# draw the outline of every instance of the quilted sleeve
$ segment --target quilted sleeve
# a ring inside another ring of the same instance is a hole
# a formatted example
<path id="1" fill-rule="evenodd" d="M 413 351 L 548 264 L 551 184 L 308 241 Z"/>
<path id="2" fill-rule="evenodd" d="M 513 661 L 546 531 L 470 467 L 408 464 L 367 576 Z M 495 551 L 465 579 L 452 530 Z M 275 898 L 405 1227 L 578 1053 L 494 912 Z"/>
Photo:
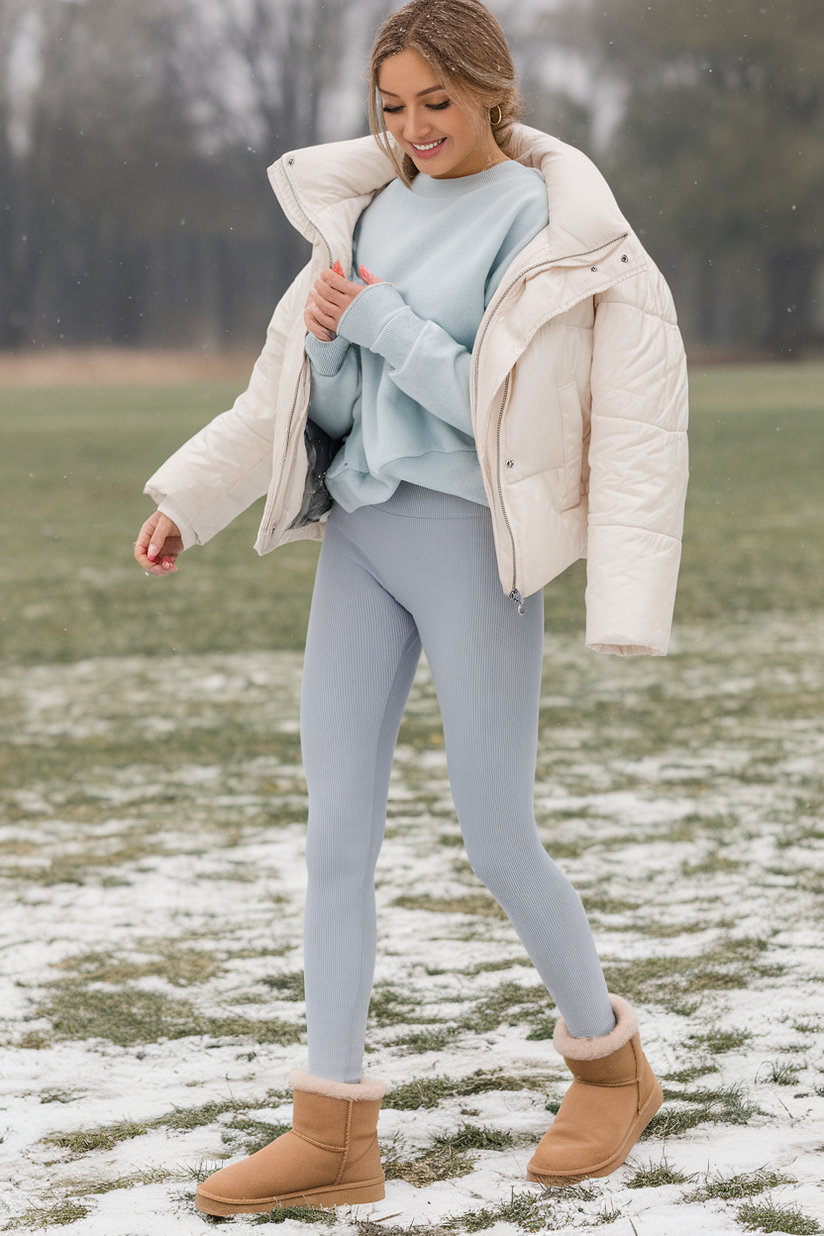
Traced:
<path id="1" fill-rule="evenodd" d="M 591 387 L 592 392 L 587 581 L 587 645 L 596 651 L 627 655 L 638 654 L 665 655 L 668 647 L 679 565 L 688 468 L 686 431 L 688 410 L 686 359 L 669 288 L 650 259 L 646 272 L 621 282 L 596 298 Z"/>
<path id="2" fill-rule="evenodd" d="M 274 418 L 286 339 L 297 313 L 299 317 L 308 291 L 309 269 L 308 265 L 295 279 L 279 303 L 270 322 L 264 347 L 253 369 L 247 389 L 237 398 L 232 408 L 215 418 L 184 444 L 151 476 L 143 489 L 179 527 L 185 548 L 206 542 L 267 491 L 271 479 Z"/>

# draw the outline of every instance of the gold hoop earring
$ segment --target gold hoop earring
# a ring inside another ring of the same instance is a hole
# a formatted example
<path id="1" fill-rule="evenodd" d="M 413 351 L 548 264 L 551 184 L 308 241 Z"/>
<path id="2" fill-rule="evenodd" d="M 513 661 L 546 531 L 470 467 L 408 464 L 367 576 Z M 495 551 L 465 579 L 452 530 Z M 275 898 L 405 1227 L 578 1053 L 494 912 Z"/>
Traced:
<path id="1" fill-rule="evenodd" d="M 491 127 L 494 128 L 499 127 L 502 122 L 503 116 L 500 104 L 496 104 L 495 107 L 497 109 L 498 115 L 496 120 L 492 119 L 492 108 L 490 111 L 489 119 Z"/>

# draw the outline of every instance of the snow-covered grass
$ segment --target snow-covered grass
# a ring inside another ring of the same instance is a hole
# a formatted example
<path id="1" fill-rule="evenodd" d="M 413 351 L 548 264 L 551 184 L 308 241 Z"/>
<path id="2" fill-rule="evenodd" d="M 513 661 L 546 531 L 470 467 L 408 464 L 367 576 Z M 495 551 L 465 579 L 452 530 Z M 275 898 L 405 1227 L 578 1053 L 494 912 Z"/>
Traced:
<path id="1" fill-rule="evenodd" d="M 550 1041 L 555 1012 L 510 925 L 468 867 L 450 799 L 437 704 L 423 665 L 401 731 L 378 881 L 380 941 L 367 1070 L 390 1084 L 379 1127 L 388 1176 L 386 1201 L 353 1212 L 274 1214 L 295 1234 L 311 1221 L 371 1236 L 423 1233 L 585 1231 L 604 1224 L 640 1236 L 757 1231 L 814 1232 L 824 1220 L 824 749 L 824 620 L 763 614 L 681 626 L 669 659 L 620 660 L 587 654 L 577 636 L 548 636 L 536 801 L 543 840 L 576 884 L 589 910 L 611 987 L 637 1003 L 647 1052 L 666 1089 L 667 1101 L 627 1165 L 610 1178 L 547 1194 L 524 1181 L 525 1164 L 563 1095 L 568 1076 Z M 5 901 L 0 945 L 3 1054 L 1 1131 L 6 1180 L 0 1203 L 5 1230 L 77 1231 L 92 1236 L 172 1236 L 204 1230 L 192 1202 L 196 1180 L 218 1163 L 266 1143 L 289 1123 L 288 1073 L 305 1062 L 300 944 L 305 802 L 297 729 L 300 655 L 289 651 L 118 658 L 6 669 L 0 682 L 5 751 L 0 859 Z M 249 1217 L 227 1221 L 239 1233 L 259 1224 Z"/>

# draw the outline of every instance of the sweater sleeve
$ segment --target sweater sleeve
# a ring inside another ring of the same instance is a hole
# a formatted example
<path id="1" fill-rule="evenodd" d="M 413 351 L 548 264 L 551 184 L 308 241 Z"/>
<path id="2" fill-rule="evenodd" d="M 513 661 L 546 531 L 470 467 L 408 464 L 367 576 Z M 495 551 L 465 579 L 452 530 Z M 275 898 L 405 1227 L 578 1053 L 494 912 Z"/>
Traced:
<path id="1" fill-rule="evenodd" d="M 406 304 L 399 292 L 389 283 L 369 284 L 347 307 L 338 323 L 338 336 L 360 345 L 383 357 L 390 364 L 389 376 L 397 387 L 431 413 L 469 436 L 473 433 L 470 408 L 470 379 L 471 353 L 435 323 L 418 318 Z"/>
<path id="2" fill-rule="evenodd" d="M 333 439 L 340 439 L 352 429 L 354 406 L 360 394 L 361 376 L 358 349 L 350 346 L 349 341 L 339 335 L 332 341 L 324 344 L 308 331 L 304 347 L 310 361 L 311 383 L 308 417 Z"/>

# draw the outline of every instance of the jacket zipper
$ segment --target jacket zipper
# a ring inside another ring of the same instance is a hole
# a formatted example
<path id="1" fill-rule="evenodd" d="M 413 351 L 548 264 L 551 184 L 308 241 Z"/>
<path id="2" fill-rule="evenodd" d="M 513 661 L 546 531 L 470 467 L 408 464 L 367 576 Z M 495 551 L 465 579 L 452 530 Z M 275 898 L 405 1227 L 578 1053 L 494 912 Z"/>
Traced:
<path id="1" fill-rule="evenodd" d="M 304 205 L 292 179 L 286 169 L 286 165 L 282 161 L 282 166 L 285 177 L 295 199 L 298 208 L 311 227 L 314 228 L 327 250 L 329 267 L 333 266 L 333 259 L 331 246 L 316 220 L 308 211 Z"/>
<path id="2" fill-rule="evenodd" d="M 540 268 L 573 258 L 587 257 L 613 245 L 618 241 L 626 238 L 628 232 L 619 235 L 592 250 L 534 263 L 520 271 L 499 295 L 494 306 L 487 319 L 482 333 L 475 343 L 474 383 L 476 408 L 478 397 L 480 347 L 492 319 L 510 291 L 529 273 Z M 525 610 L 522 594 L 517 587 L 517 572 L 516 545 L 514 535 L 504 500 L 501 467 L 501 434 L 503 415 L 509 391 L 510 375 L 507 375 L 497 421 L 496 438 L 497 457 L 496 462 L 498 495 L 504 520 L 510 539 L 512 551 L 512 586 L 508 595 L 510 600 L 517 604 L 517 613 L 524 616 Z"/>

